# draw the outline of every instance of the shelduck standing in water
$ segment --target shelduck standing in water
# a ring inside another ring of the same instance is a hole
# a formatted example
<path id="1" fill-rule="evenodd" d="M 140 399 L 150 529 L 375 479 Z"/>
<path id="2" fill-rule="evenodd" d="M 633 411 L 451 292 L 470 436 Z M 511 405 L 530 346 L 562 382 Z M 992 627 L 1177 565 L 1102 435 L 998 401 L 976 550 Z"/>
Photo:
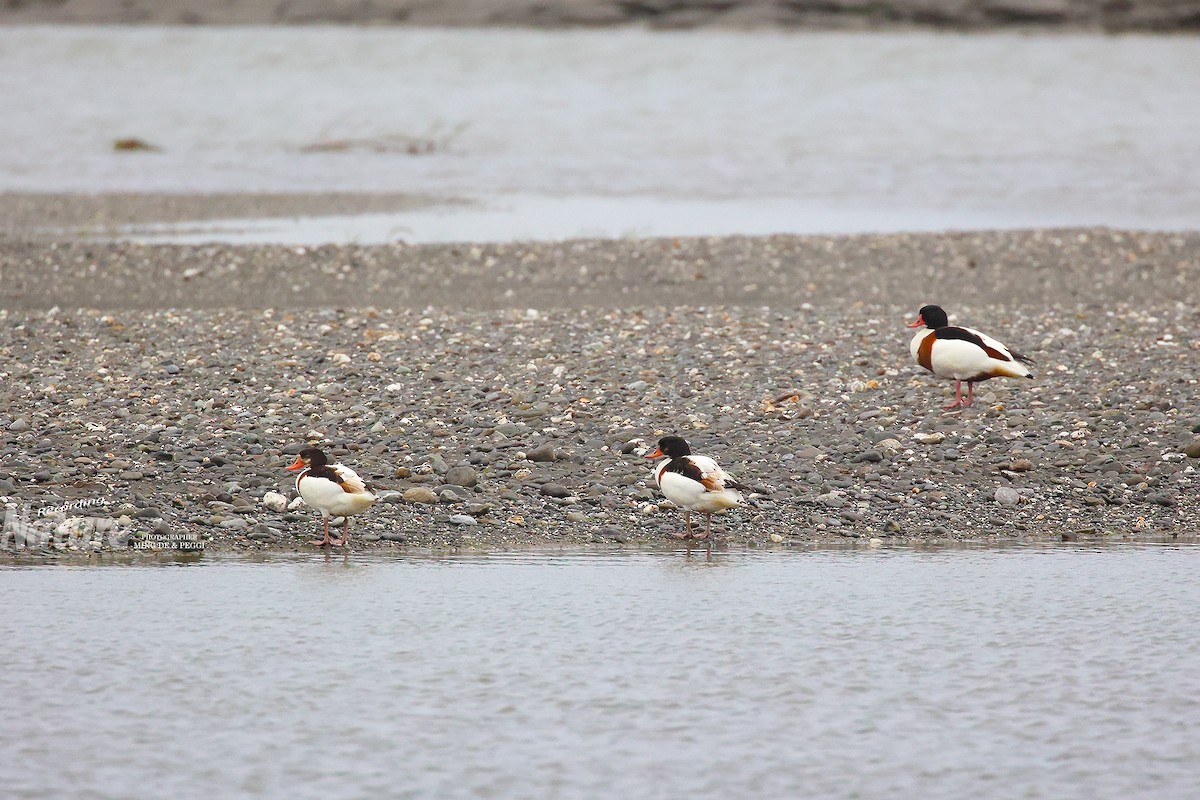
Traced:
<path id="1" fill-rule="evenodd" d="M 968 328 L 949 325 L 947 313 L 938 305 L 926 305 L 920 309 L 916 320 L 907 326 L 911 328 L 922 328 L 911 341 L 910 352 L 918 364 L 938 376 L 955 380 L 955 401 L 942 407 L 948 409 L 973 405 L 973 383 L 996 377 L 1033 378 L 1028 366 L 1036 363 L 1032 359 L 1010 349 L 1002 343 L 978 331 Z M 968 389 L 966 397 L 962 396 L 960 384 L 967 381 Z"/>
<path id="2" fill-rule="evenodd" d="M 340 464 L 329 464 L 325 455 L 320 449 L 309 447 L 300 451 L 294 463 L 286 468 L 290 471 L 300 470 L 296 480 L 296 487 L 299 494 L 308 505 L 321 512 L 324 524 L 324 538 L 310 543 L 320 546 L 332 545 L 340 546 L 346 543 L 350 528 L 350 516 L 364 511 L 374 503 L 376 498 L 366 487 L 363 481 L 352 469 Z M 346 517 L 346 531 L 341 539 L 331 540 L 329 530 L 330 515 Z"/>
<path id="3" fill-rule="evenodd" d="M 676 436 L 666 436 L 659 440 L 656 450 L 645 457 L 651 459 L 666 457 L 669 459 L 656 465 L 654 473 L 655 482 L 664 495 L 684 511 L 685 531 L 673 535 L 677 538 L 709 539 L 711 535 L 711 517 L 714 512 L 739 506 L 742 502 L 742 496 L 737 490 L 747 490 L 726 473 L 709 457 L 693 455 L 686 441 Z M 707 519 L 707 528 L 704 534 L 693 534 L 690 521 L 691 511 L 703 512 Z"/>

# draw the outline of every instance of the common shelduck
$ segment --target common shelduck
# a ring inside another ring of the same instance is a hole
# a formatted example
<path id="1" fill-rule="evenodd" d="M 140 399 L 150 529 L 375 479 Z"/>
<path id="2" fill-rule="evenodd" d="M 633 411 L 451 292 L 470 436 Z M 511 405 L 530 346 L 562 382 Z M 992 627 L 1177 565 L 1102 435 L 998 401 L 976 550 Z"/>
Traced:
<path id="1" fill-rule="evenodd" d="M 942 407 L 948 409 L 973 405 L 973 383 L 997 377 L 1033 378 L 1028 366 L 1036 363 L 1029 357 L 1011 350 L 1002 343 L 974 329 L 949 325 L 947 313 L 938 305 L 926 305 L 920 309 L 916 320 L 907 326 L 911 328 L 922 328 L 910 342 L 911 354 L 918 364 L 938 376 L 955 380 L 955 401 Z M 968 383 L 967 397 L 962 397 L 961 384 L 964 380 Z"/>
<path id="2" fill-rule="evenodd" d="M 286 468 L 290 471 L 301 470 L 296 479 L 296 489 L 306 504 L 321 512 L 324 524 L 324 536 L 322 540 L 312 540 L 312 544 L 319 546 L 333 545 L 340 546 L 346 543 L 350 528 L 350 516 L 364 511 L 374 503 L 377 498 L 367 488 L 362 479 L 350 468 L 340 464 L 329 464 L 326 455 L 317 448 L 309 447 L 300 451 L 294 463 Z M 346 531 L 341 539 L 331 540 L 329 530 L 329 520 L 331 515 L 346 517 Z"/>
<path id="3" fill-rule="evenodd" d="M 714 512 L 739 506 L 743 499 L 738 490 L 747 488 L 735 481 L 709 457 L 693 455 L 687 442 L 678 436 L 667 436 L 660 439 L 654 452 L 647 455 L 649 459 L 665 457 L 669 459 L 656 465 L 654 475 L 656 484 L 665 497 L 684 510 L 685 530 L 672 536 L 682 539 L 707 539 L 711 537 L 711 517 Z M 707 519 L 707 528 L 704 534 L 693 534 L 689 517 L 692 511 L 703 513 Z"/>

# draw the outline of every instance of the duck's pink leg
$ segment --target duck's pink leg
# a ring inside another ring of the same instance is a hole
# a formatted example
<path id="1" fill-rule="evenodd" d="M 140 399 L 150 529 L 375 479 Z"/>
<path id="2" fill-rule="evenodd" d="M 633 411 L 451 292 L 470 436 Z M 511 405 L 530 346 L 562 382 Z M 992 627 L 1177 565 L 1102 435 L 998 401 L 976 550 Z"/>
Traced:
<path id="1" fill-rule="evenodd" d="M 944 405 L 942 409 L 949 410 L 963 405 L 963 399 L 961 395 L 961 380 L 956 380 L 955 389 L 955 401 L 951 403 Z"/>
<path id="2" fill-rule="evenodd" d="M 350 529 L 350 517 L 345 517 L 345 528 L 342 537 L 336 540 L 330 540 L 330 544 L 334 546 L 341 546 L 347 543 Z"/>
<path id="3" fill-rule="evenodd" d="M 685 527 L 682 532 L 670 534 L 672 537 L 678 539 L 686 539 L 691 538 L 690 510 L 684 510 Z"/>
<path id="4" fill-rule="evenodd" d="M 330 544 L 329 527 L 329 519 L 327 516 L 323 516 L 324 528 L 324 538 L 320 540 L 311 540 L 311 544 L 322 547 Z"/>
<path id="5" fill-rule="evenodd" d="M 968 380 L 968 394 L 966 399 L 962 405 L 969 406 L 973 405 L 973 382 Z"/>

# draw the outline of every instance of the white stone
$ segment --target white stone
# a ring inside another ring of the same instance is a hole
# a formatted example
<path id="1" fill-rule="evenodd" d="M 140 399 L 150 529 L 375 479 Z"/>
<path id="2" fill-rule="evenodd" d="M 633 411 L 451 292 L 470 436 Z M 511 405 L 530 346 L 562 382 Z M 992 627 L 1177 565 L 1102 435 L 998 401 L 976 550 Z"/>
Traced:
<path id="1" fill-rule="evenodd" d="M 996 490 L 994 497 L 995 501 L 1003 505 L 1011 506 L 1017 504 L 1020 500 L 1020 495 L 1016 490 L 1009 487 L 1001 487 Z"/>
<path id="2" fill-rule="evenodd" d="M 288 502 L 285 496 L 275 491 L 267 491 L 262 498 L 262 504 L 271 511 L 277 512 L 282 512 L 287 509 Z"/>

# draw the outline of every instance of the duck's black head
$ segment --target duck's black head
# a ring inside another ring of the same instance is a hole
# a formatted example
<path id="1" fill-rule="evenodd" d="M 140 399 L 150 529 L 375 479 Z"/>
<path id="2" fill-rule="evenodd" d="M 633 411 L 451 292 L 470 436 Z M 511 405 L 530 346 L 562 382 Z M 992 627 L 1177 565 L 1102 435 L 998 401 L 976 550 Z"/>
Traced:
<path id="1" fill-rule="evenodd" d="M 656 458 L 667 456 L 673 459 L 679 458 L 690 455 L 690 448 L 686 441 L 680 437 L 676 436 L 667 436 L 660 439 L 655 452 L 647 456 L 647 458 Z"/>
<path id="2" fill-rule="evenodd" d="M 292 471 L 304 468 L 313 469 L 322 467 L 328 464 L 326 456 L 320 449 L 312 447 L 301 449 L 296 459 L 287 469 Z"/>
<path id="3" fill-rule="evenodd" d="M 915 328 L 923 326 L 932 329 L 936 329 L 946 327 L 949 325 L 947 313 L 940 306 L 934 305 L 925 305 L 919 310 L 917 319 L 907 327 Z"/>

